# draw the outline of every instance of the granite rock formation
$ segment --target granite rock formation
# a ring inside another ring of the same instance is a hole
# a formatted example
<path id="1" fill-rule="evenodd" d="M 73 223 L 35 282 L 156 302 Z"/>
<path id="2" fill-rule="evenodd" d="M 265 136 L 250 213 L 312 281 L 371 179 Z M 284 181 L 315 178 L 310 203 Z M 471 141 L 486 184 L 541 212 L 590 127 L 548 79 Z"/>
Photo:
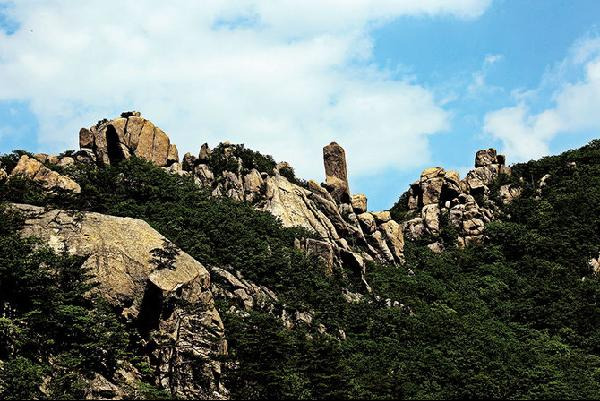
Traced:
<path id="1" fill-rule="evenodd" d="M 169 138 L 163 131 L 148 120 L 144 119 L 138 112 L 122 113 L 121 117 L 109 121 L 103 120 L 88 129 L 82 128 L 79 135 L 79 143 L 81 149 L 91 150 L 98 162 L 102 164 L 107 165 L 129 158 L 133 155 L 151 161 L 161 167 L 168 166 L 179 161 L 179 157 L 176 146 L 171 144 Z"/>
<path id="2" fill-rule="evenodd" d="M 489 199 L 490 191 L 490 186 L 500 174 L 511 175 L 511 169 L 505 165 L 505 156 L 497 154 L 495 149 L 479 150 L 475 158 L 475 168 L 467 173 L 466 177 L 461 180 L 458 173 L 454 171 L 447 171 L 440 167 L 427 168 L 423 171 L 418 181 L 411 185 L 406 197 L 407 201 L 405 207 L 409 211 L 403 226 L 404 232 L 406 237 L 413 240 L 429 235 L 434 238 L 440 236 L 440 224 L 442 215 L 446 215 L 450 224 L 458 230 L 458 245 L 463 246 L 482 241 L 485 224 L 496 218 L 498 207 Z M 510 202 L 520 195 L 520 190 L 509 185 L 503 185 L 500 190 L 500 195 L 503 202 Z M 430 247 L 434 252 L 440 252 L 444 249 L 441 243 L 433 242 Z"/>
<path id="3" fill-rule="evenodd" d="M 45 166 L 39 161 L 26 155 L 22 155 L 18 163 L 11 172 L 11 177 L 20 176 L 26 177 L 41 184 L 43 188 L 52 191 L 62 190 L 67 192 L 80 193 L 81 189 L 80 185 L 70 178 L 62 175 L 52 170 Z"/>
<path id="4" fill-rule="evenodd" d="M 204 399 L 225 398 L 227 393 L 220 381 L 221 366 L 219 360 L 227 351 L 223 324 L 214 303 L 211 290 L 210 275 L 206 268 L 186 253 L 180 251 L 174 260 L 172 268 L 161 268 L 153 262 L 152 250 L 163 247 L 166 239 L 142 220 L 109 216 L 96 213 L 46 209 L 27 205 L 12 205 L 27 217 L 22 235 L 39 237 L 55 250 L 85 257 L 84 268 L 89 268 L 98 284 L 96 291 L 115 307 L 121 310 L 123 317 L 137 327 L 146 345 L 148 361 L 158 374 L 156 385 L 170 391 L 174 397 Z M 106 378 L 97 377 L 90 385 L 94 384 L 118 388 L 121 383 L 112 383 Z M 133 370 L 127 374 L 134 376 L 138 373 Z M 179 306 L 185 303 L 191 307 Z"/>
<path id="5" fill-rule="evenodd" d="M 332 142 L 323 148 L 323 156 L 326 178 L 326 184 L 330 189 L 332 197 L 339 203 L 350 203 L 350 196 L 347 173 L 347 167 L 345 151 L 342 147 L 335 142 Z"/>

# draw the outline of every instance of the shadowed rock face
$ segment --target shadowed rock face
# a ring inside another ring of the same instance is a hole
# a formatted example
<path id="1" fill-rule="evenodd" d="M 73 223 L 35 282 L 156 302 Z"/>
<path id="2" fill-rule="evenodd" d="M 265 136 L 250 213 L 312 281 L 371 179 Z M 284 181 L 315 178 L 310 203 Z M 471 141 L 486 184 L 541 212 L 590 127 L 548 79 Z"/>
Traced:
<path id="1" fill-rule="evenodd" d="M 95 213 L 49 210 L 27 205 L 12 205 L 25 214 L 27 219 L 21 234 L 40 238 L 57 251 L 88 257 L 83 266 L 89 269 L 98 285 L 95 291 L 123 313 L 123 317 L 139 328 L 140 334 L 149 345 L 149 359 L 158 375 L 156 384 L 171 391 L 174 396 L 196 399 L 226 398 L 227 393 L 220 383 L 221 364 L 218 359 L 226 354 L 227 345 L 222 321 L 214 303 L 210 285 L 210 275 L 206 268 L 187 254 L 180 251 L 174 260 L 172 268 L 159 268 L 153 261 L 152 250 L 164 246 L 164 238 L 142 220 L 116 217 Z M 172 305 L 191 305 L 188 307 Z"/>
<path id="2" fill-rule="evenodd" d="M 345 152 L 343 148 L 335 142 L 332 142 L 323 148 L 323 155 L 326 178 L 326 183 L 331 189 L 332 197 L 337 201 L 341 203 L 350 203 L 350 198 L 347 174 L 347 166 Z"/>
<path id="3" fill-rule="evenodd" d="M 103 121 L 87 129 L 83 127 L 80 131 L 80 149 L 90 149 L 95 155 L 98 162 L 105 165 L 116 163 L 133 155 L 151 161 L 160 167 L 168 166 L 179 161 L 176 145 L 171 144 L 168 136 L 151 122 L 143 118 L 136 112 L 123 113 L 121 117 L 108 121 Z"/>

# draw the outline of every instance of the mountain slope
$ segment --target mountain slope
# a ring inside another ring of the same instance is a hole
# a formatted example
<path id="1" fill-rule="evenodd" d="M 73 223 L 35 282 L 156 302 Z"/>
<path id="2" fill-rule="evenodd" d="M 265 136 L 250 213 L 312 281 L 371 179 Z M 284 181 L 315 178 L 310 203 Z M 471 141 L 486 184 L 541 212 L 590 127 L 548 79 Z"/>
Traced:
<path id="1" fill-rule="evenodd" d="M 405 239 L 402 264 L 373 257 L 359 266 L 334 247 L 312 230 L 283 227 L 271 213 L 258 210 L 263 207 L 261 191 L 245 193 L 244 180 L 259 164 L 273 168 L 275 162 L 244 149 L 241 166 L 255 166 L 227 175 L 229 159 L 220 157 L 204 164 L 185 157 L 180 170 L 173 163 L 166 170 L 134 157 L 102 166 L 84 162 L 82 155 L 73 154 L 73 165 L 61 167 L 51 163 L 46 166 L 74 180 L 81 188 L 81 194 L 50 188 L 45 183 L 16 176 L 0 180 L 1 200 L 142 219 L 211 271 L 211 290 L 224 325 L 229 352 L 223 361 L 221 379 L 231 398 L 598 398 L 600 394 L 600 286 L 596 260 L 600 251 L 600 143 L 596 141 L 580 149 L 535 161 L 511 166 L 512 174 L 470 176 L 464 202 L 453 205 L 444 188 L 449 188 L 448 172 L 423 175 L 391 211 L 399 227 L 421 216 L 426 205 L 437 205 L 438 230 Z M 3 398 L 54 393 L 36 385 L 48 374 L 63 383 L 64 360 L 55 358 L 64 351 L 43 344 L 37 353 L 27 353 L 16 333 L 44 304 L 21 304 L 10 290 L 1 299 L 11 310 L 4 320 L 1 384 Z M 20 259 L 27 260 L 27 277 L 38 275 L 64 258 L 49 251 L 39 254 L 17 235 L 18 220 L 5 213 L 11 224 L 3 224 L 0 281 L 35 297 L 39 287 L 16 274 Z M 135 359 L 138 328 L 129 326 L 116 311 L 85 303 L 85 313 L 102 313 L 128 342 L 113 346 L 121 360 Z M 487 220 L 476 241 L 460 241 L 465 220 L 482 218 L 469 215 L 458 228 L 452 221 L 452 208 L 462 205 L 461 216 L 492 210 L 495 218 Z M 330 244 L 336 261 L 330 270 L 323 252 L 312 251 L 301 243 L 310 239 Z M 150 371 L 136 396 L 149 397 L 161 388 L 170 392 Z M 185 174 L 189 169 L 206 171 L 209 166 L 215 184 L 203 185 L 197 173 Z M 74 370 L 81 381 L 98 371 L 94 364 Z M 2 164 L 10 174 L 21 155 L 3 157 Z M 348 243 L 350 254 L 369 254 L 370 248 Z M 41 336 L 42 330 L 34 325 L 23 337 Z M 63 386 L 64 394 L 78 394 L 73 386 Z M 433 195 L 434 203 L 422 200 L 423 194 Z M 278 175 L 272 172 L 261 180 L 271 180 Z M 226 154 L 227 144 L 213 154 Z M 85 287 L 68 291 L 84 294 Z M 88 346 L 100 340 L 86 339 Z M 107 378 L 112 372 L 101 370 Z M 365 235 L 364 223 L 358 225 Z"/>

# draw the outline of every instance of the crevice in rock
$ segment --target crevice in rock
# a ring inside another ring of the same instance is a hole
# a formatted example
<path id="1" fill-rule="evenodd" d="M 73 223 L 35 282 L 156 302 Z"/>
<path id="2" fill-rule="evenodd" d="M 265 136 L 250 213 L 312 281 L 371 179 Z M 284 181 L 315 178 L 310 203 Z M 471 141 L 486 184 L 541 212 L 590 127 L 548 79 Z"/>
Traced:
<path id="1" fill-rule="evenodd" d="M 161 317 L 161 312 L 163 308 L 163 297 L 162 292 L 159 288 L 149 281 L 148 280 L 144 293 L 140 307 L 140 311 L 137 320 L 138 330 L 143 337 L 147 337 L 151 331 L 159 328 L 159 324 Z"/>
<path id="2" fill-rule="evenodd" d="M 107 150 L 109 161 L 110 159 L 111 164 L 118 163 L 124 160 L 125 156 L 123 152 L 118 134 L 115 128 L 112 124 L 108 124 L 106 132 L 107 146 Z"/>

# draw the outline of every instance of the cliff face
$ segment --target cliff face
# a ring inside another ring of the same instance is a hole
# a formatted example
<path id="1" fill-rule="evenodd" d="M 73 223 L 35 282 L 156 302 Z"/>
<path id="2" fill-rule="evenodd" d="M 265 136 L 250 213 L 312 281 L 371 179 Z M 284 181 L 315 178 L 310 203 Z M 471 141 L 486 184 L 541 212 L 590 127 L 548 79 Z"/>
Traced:
<path id="1" fill-rule="evenodd" d="M 228 352 L 224 329 L 219 313 L 215 307 L 211 290 L 210 275 L 206 268 L 186 253 L 178 251 L 171 261 L 162 261 L 155 251 L 164 249 L 166 239 L 153 229 L 145 221 L 76 211 L 52 210 L 26 205 L 12 205 L 27 218 L 21 234 L 40 238 L 58 252 L 65 252 L 87 258 L 82 267 L 90 271 L 98 285 L 95 290 L 115 308 L 122 311 L 123 318 L 138 329 L 143 338 L 143 345 L 148 362 L 156 374 L 157 385 L 170 391 L 173 395 L 188 398 L 224 398 L 227 394 L 220 381 L 221 366 L 218 359 Z M 91 392 L 108 388 L 115 397 L 119 398 L 127 393 L 126 386 L 133 387 L 140 374 L 135 368 L 129 366 L 121 370 L 122 381 L 112 382 L 105 378 L 97 378 L 91 385 Z"/>

